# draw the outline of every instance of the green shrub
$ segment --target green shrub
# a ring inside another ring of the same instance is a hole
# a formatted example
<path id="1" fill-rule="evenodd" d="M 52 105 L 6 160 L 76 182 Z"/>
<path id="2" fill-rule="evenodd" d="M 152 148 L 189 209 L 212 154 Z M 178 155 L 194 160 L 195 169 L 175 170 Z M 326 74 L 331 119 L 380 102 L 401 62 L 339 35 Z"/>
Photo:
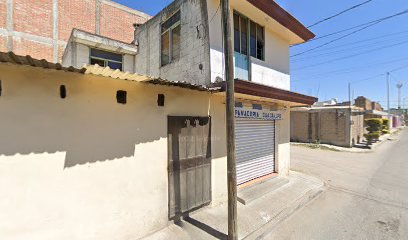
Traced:
<path id="1" fill-rule="evenodd" d="M 365 125 L 366 123 L 368 133 L 363 136 L 367 139 L 367 143 L 370 145 L 372 144 L 373 140 L 378 140 L 381 134 L 381 132 L 383 129 L 383 119 L 377 118 L 374 118 L 370 119 L 366 119 L 365 121 Z"/>
<path id="2" fill-rule="evenodd" d="M 381 134 L 379 133 L 381 132 L 371 132 L 373 133 L 368 133 L 363 136 L 367 139 L 367 142 L 369 145 L 373 143 L 374 140 L 378 140 Z"/>
<path id="3" fill-rule="evenodd" d="M 382 131 L 383 129 L 382 133 L 384 134 L 388 134 L 386 133 L 388 132 L 384 133 L 384 130 L 388 131 L 389 134 L 389 121 L 390 123 L 389 119 L 383 119 L 382 122 Z"/>
<path id="4" fill-rule="evenodd" d="M 380 132 L 382 132 L 382 134 L 390 134 L 390 131 L 386 129 L 384 129 Z"/>
<path id="5" fill-rule="evenodd" d="M 367 127 L 367 131 L 371 133 L 372 132 L 378 132 L 382 130 L 382 128 L 383 120 L 379 118 L 373 118 L 371 119 L 367 119 L 366 118 L 365 123 Z"/>

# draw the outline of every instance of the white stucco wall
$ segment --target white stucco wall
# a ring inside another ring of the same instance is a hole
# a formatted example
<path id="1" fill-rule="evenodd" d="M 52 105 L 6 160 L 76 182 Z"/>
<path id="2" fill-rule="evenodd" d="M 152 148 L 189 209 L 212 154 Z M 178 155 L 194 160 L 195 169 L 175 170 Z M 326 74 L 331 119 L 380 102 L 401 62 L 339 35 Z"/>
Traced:
<path id="1" fill-rule="evenodd" d="M 253 6 L 247 7 L 232 1 L 232 11 L 238 11 L 259 24 L 265 27 L 265 61 L 252 58 L 251 69 L 252 81 L 266 85 L 288 90 L 290 89 L 289 60 L 289 41 L 271 30 L 270 22 L 262 18 L 263 14 Z M 208 12 L 210 20 L 209 26 L 210 38 L 210 54 L 211 76 L 211 81 L 215 82 L 218 76 L 224 80 L 223 68 L 224 68 L 221 18 L 221 14 L 218 8 L 219 4 L 219 0 L 207 0 Z"/>
<path id="2" fill-rule="evenodd" d="M 168 222 L 167 127 L 167 115 L 178 115 L 207 116 L 209 111 L 209 94 L 190 90 L 143 84 L 132 82 L 30 67 L 0 64 L 2 87 L 2 95 L 0 99 L 0 123 L 2 127 L 2 136 L 0 140 L 0 231 L 0 239 L 14 240 L 19 239 L 63 240 L 84 239 L 136 239 L 167 226 Z M 115 97 L 117 90 L 126 90 L 128 95 L 128 104 L 117 104 Z M 160 92 L 166 95 L 165 107 L 157 107 L 157 96 Z M 65 83 L 67 90 L 67 99 L 59 98 L 59 86 Z M 222 144 L 213 142 L 213 146 Z"/>
<path id="3" fill-rule="evenodd" d="M 167 116 L 211 116 L 212 176 L 212 204 L 227 200 L 226 140 L 225 127 L 225 96 L 172 87 L 168 87 L 32 67 L 6 64 L 1 63 L 2 94 L 0 98 L 0 124 L 2 128 L 0 142 L 0 197 L 0 239 L 16 240 L 24 239 L 41 240 L 136 239 L 168 226 L 168 191 Z M 277 162 L 279 173 L 284 176 L 289 168 L 289 115 L 285 112 L 283 120 L 277 122 L 278 157 Z M 118 104 L 115 98 L 117 90 L 127 90 L 127 104 Z M 157 94 L 165 94 L 165 107 L 157 107 Z M 67 99 L 60 99 L 59 89 L 63 83 L 67 89 Z"/>
<path id="4" fill-rule="evenodd" d="M 280 109 L 284 119 L 276 121 L 276 137 L 278 146 L 277 153 L 277 167 L 276 169 L 280 176 L 286 176 L 289 174 L 290 166 L 290 111 L 289 108 Z"/>

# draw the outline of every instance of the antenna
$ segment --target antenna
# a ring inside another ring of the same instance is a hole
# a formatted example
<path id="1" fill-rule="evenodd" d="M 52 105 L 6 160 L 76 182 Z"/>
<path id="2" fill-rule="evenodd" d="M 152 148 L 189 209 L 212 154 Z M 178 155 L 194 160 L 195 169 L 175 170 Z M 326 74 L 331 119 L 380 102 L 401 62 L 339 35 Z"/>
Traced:
<path id="1" fill-rule="evenodd" d="M 401 109 L 401 89 L 403 86 L 404 85 L 400 82 L 398 82 L 396 86 L 398 89 L 398 109 Z"/>

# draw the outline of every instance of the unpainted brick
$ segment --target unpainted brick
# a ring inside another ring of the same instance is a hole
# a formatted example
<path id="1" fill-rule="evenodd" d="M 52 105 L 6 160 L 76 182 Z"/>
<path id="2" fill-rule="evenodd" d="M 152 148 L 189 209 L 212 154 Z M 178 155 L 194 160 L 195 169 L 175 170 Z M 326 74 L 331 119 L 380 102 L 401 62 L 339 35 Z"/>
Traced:
<path id="1" fill-rule="evenodd" d="M 6 1 L 2 0 L 0 0 L 0 28 L 1 28 L 5 29 L 6 27 Z"/>
<path id="2" fill-rule="evenodd" d="M 0 51 L 5 52 L 7 51 L 7 38 L 2 36 L 0 36 Z"/>
<path id="3" fill-rule="evenodd" d="M 29 55 L 33 57 L 33 58 L 44 59 L 52 59 L 53 55 L 53 49 L 52 45 L 43 44 L 23 39 L 17 39 L 19 40 L 14 39 L 13 44 L 14 48 L 14 52 L 18 55 Z"/>
<path id="4" fill-rule="evenodd" d="M 101 6 L 101 12 L 100 10 L 101 15 L 100 19 L 101 35 L 122 41 L 129 43 L 134 40 L 134 30 L 133 23 L 142 23 L 146 21 L 145 17 L 138 16 L 133 14 L 114 7 L 110 5 L 102 3 Z"/>
<path id="5" fill-rule="evenodd" d="M 44 37 L 52 37 L 52 0 L 14 0 L 13 5 L 14 3 L 13 12 L 13 17 L 14 31 L 24 32 Z"/>
<path id="6" fill-rule="evenodd" d="M 69 38 L 73 28 L 76 28 L 93 33 L 94 33 L 96 28 L 95 21 L 96 18 L 95 13 L 96 7 L 95 0 L 68 0 L 63 1 L 59 1 L 59 39 L 62 40 L 67 41 Z"/>

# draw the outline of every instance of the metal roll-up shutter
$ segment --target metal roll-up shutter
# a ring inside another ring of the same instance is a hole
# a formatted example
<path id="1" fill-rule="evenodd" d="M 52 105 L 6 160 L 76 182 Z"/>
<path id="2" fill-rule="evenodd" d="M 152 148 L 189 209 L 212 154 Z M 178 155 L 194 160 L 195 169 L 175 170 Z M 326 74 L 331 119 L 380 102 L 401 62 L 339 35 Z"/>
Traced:
<path id="1" fill-rule="evenodd" d="M 270 121 L 253 119 L 236 118 L 235 130 L 236 138 L 236 150 L 237 172 L 237 183 L 238 185 L 263 176 L 273 173 L 275 169 L 275 121 Z"/>

